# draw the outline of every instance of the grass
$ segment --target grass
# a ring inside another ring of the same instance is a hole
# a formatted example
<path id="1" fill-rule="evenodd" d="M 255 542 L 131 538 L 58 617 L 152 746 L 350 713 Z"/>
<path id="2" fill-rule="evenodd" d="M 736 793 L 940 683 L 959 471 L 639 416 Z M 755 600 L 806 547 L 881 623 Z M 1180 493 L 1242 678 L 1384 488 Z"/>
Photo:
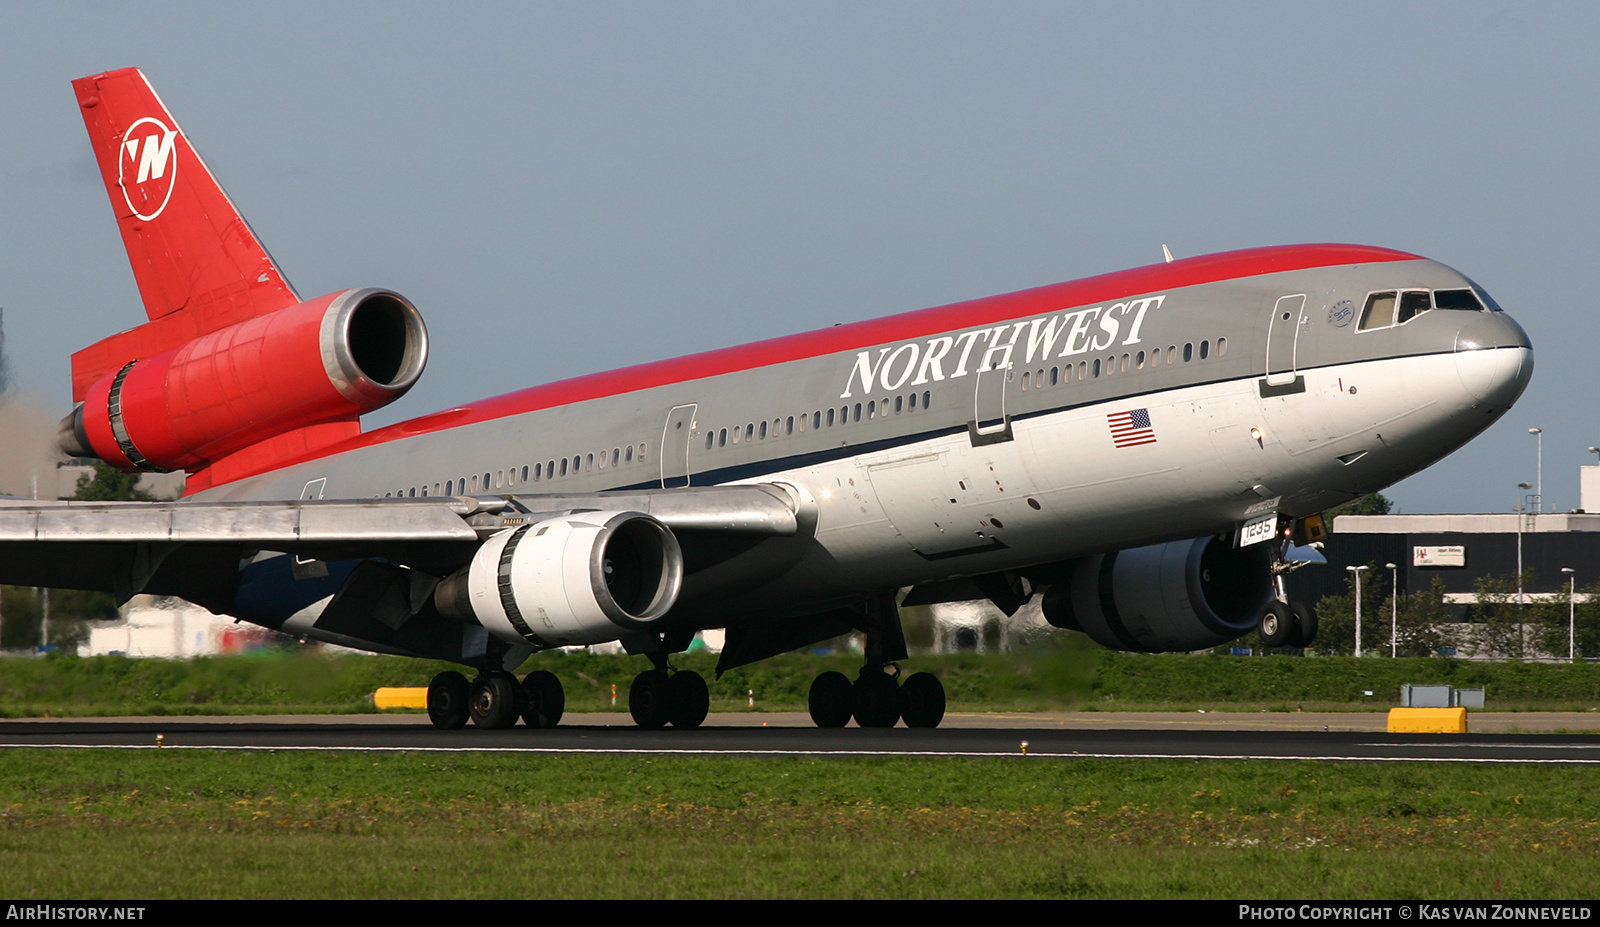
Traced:
<path id="1" fill-rule="evenodd" d="M 921 759 L 438 755 L 15 750 L 0 767 L 0 894 L 13 899 L 320 898 L 1286 898 L 1535 899 L 1589 897 L 1600 856 L 1600 807 L 1587 770 L 1575 768 L 1089 760 L 1055 758 Z"/>
<path id="2" fill-rule="evenodd" d="M 905 671 L 932 671 L 942 679 L 953 711 L 1152 710 L 1383 710 L 1396 704 L 1403 683 L 1448 683 L 1465 688 L 1486 687 L 1489 710 L 1587 710 L 1600 706 L 1600 664 L 1485 663 L 1459 660 L 1322 657 L 1125 654 L 1070 646 L 1001 656 L 970 653 L 916 656 L 905 662 Z M 179 661 L 120 657 L 0 657 L 0 713 L 7 716 L 180 715 L 372 712 L 371 693 L 380 686 L 425 686 L 435 673 L 458 666 L 409 658 L 288 651 Z M 756 711 L 805 711 L 809 683 L 820 671 L 837 670 L 853 676 L 861 666 L 859 655 L 794 653 L 736 669 L 715 680 L 716 655 L 701 652 L 676 656 L 673 665 L 702 673 L 709 680 L 713 711 L 747 710 L 753 694 Z M 550 668 L 564 681 L 570 712 L 625 710 L 631 678 L 650 665 L 643 657 L 557 652 L 531 658 L 521 669 Z"/>

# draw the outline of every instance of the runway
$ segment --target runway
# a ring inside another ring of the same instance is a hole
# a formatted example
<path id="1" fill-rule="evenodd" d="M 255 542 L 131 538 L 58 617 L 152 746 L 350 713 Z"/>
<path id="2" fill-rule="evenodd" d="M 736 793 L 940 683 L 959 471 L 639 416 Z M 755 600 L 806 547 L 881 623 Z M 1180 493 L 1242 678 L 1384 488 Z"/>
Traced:
<path id="1" fill-rule="evenodd" d="M 69 748 L 479 752 L 538 754 L 611 753 L 965 757 L 1247 759 L 1383 762 L 1510 763 L 1600 765 L 1600 717 L 1591 714 L 1474 716 L 1471 733 L 1463 735 L 1395 735 L 1384 732 L 1384 714 L 1203 714 L 1199 713 L 951 714 L 939 730 L 816 729 L 804 713 L 714 713 L 700 730 L 642 731 L 621 712 L 570 715 L 554 730 L 437 731 L 420 715 L 304 716 L 217 718 L 31 719 L 0 722 L 0 748 Z M 1587 733 L 1520 733 L 1512 730 L 1583 730 Z"/>

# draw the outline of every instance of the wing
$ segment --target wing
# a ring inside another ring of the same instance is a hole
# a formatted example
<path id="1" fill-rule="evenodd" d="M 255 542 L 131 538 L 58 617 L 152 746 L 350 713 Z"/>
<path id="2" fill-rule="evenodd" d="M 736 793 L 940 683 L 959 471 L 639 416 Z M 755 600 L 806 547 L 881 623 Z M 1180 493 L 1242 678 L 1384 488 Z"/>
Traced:
<path id="1" fill-rule="evenodd" d="M 511 529 L 591 512 L 620 513 L 657 523 L 686 539 L 691 564 L 713 538 L 753 544 L 764 538 L 794 536 L 799 528 L 797 499 L 779 485 L 752 485 L 560 495 L 323 501 L 116 503 L 0 503 L 0 583 L 113 591 L 122 600 L 141 592 L 180 596 L 222 613 L 232 613 L 242 564 L 270 553 L 293 555 L 298 562 L 379 560 L 439 578 L 466 567 L 488 540 Z"/>

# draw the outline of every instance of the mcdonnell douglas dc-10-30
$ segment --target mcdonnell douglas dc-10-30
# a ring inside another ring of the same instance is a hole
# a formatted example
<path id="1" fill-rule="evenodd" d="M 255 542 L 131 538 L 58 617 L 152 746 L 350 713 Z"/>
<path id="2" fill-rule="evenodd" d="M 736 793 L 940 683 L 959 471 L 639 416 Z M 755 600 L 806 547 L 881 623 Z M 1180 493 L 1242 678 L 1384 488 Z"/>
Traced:
<path id="1" fill-rule="evenodd" d="M 1501 417 L 1527 386 L 1534 362 L 1526 333 L 1472 280 L 1432 260 L 1386 248 L 1333 244 L 1268 247 L 1180 260 L 547 384 L 365 432 L 359 418 L 403 396 L 423 372 L 429 341 L 419 310 L 392 290 L 360 287 L 305 300 L 289 284 L 139 71 L 125 68 L 73 82 L 149 321 L 73 354 L 73 412 L 61 423 L 61 450 L 131 470 L 187 472 L 180 502 L 11 504 L 0 509 L 0 582 L 173 596 L 308 640 L 456 662 L 474 673 L 441 672 L 429 688 L 428 713 L 439 728 L 556 725 L 565 699 L 553 673 L 511 674 L 535 651 L 616 641 L 654 664 L 633 681 L 628 703 L 638 725 L 696 728 L 708 713 L 706 681 L 670 663 L 702 629 L 726 629 L 719 672 L 854 631 L 865 639 L 859 678 L 825 672 L 810 687 L 810 711 L 818 726 L 938 726 L 946 706 L 942 683 L 926 671 L 899 678 L 907 653 L 898 606 L 983 598 L 1011 613 L 1039 594 L 1045 619 L 1121 651 L 1185 651 L 1216 646 L 1258 629 L 1268 647 L 1311 643 L 1316 616 L 1284 593 L 1291 545 L 1318 537 L 1321 510 L 1388 486 L 1449 454 Z"/>

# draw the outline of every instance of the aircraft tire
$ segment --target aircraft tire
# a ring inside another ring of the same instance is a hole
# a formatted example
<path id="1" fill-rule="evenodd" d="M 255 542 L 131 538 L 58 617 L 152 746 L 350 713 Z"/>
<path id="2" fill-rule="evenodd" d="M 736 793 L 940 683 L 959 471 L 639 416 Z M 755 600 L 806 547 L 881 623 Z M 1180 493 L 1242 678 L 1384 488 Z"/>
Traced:
<path id="1" fill-rule="evenodd" d="M 629 711 L 635 722 L 641 728 L 655 730 L 663 728 L 672 718 L 673 699 L 670 679 L 664 671 L 648 670 L 635 677 L 629 692 Z"/>
<path id="2" fill-rule="evenodd" d="M 1283 602 L 1274 600 L 1266 606 L 1258 622 L 1258 631 L 1264 648 L 1279 648 L 1287 645 L 1294 631 L 1295 623 L 1288 606 Z"/>
<path id="3" fill-rule="evenodd" d="M 521 713 L 519 685 L 514 676 L 506 672 L 496 671 L 479 676 L 473 683 L 471 689 L 470 714 L 475 726 L 486 729 L 505 729 L 514 725 Z"/>
<path id="4" fill-rule="evenodd" d="M 944 689 L 939 679 L 931 673 L 920 672 L 910 676 L 900 687 L 900 715 L 909 728 L 937 728 L 945 714 L 946 701 Z"/>
<path id="5" fill-rule="evenodd" d="M 458 730 L 466 724 L 470 714 L 470 684 L 460 672 L 446 671 L 438 674 L 431 680 L 427 695 L 427 704 L 430 721 L 438 730 Z"/>
<path id="6" fill-rule="evenodd" d="M 529 728 L 553 728 L 558 725 L 564 712 L 565 696 L 561 682 L 552 672 L 540 670 L 528 674 L 521 682 L 526 704 L 522 712 L 522 719 Z"/>
<path id="7" fill-rule="evenodd" d="M 1290 604 L 1290 611 L 1293 622 L 1294 630 L 1291 640 L 1291 645 L 1302 648 L 1310 647 L 1314 641 L 1318 630 L 1318 620 L 1315 611 L 1311 606 L 1299 602 L 1295 602 Z"/>
<path id="8" fill-rule="evenodd" d="M 702 725 L 709 711 L 709 694 L 706 682 L 697 672 L 681 670 L 670 676 L 669 685 L 671 700 L 670 724 L 677 729 L 694 729 Z"/>
<path id="9" fill-rule="evenodd" d="M 844 728 L 851 718 L 853 705 L 851 682 L 842 672 L 830 671 L 818 675 L 811 685 L 808 698 L 809 713 L 818 728 Z"/>
<path id="10" fill-rule="evenodd" d="M 874 669 L 863 673 L 852 686 L 854 718 L 859 726 L 865 728 L 892 728 L 899 719 L 900 712 L 899 703 L 900 696 L 899 687 L 893 678 Z"/>

